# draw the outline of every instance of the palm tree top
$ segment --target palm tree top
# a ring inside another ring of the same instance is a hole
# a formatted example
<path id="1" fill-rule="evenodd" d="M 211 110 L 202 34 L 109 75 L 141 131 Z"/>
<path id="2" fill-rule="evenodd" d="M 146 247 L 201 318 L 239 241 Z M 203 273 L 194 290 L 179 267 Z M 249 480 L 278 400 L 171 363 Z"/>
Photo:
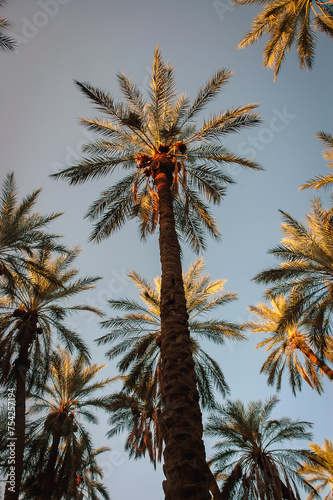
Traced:
<path id="1" fill-rule="evenodd" d="M 311 338 L 309 331 L 311 326 L 304 319 L 297 322 L 290 322 L 281 327 L 285 316 L 288 312 L 289 303 L 287 298 L 281 294 L 274 296 L 268 292 L 271 304 L 259 303 L 255 306 L 249 306 L 249 310 L 259 319 L 245 323 L 243 328 L 248 328 L 255 333 L 263 333 L 268 334 L 264 339 L 257 344 L 256 348 L 265 347 L 268 356 L 261 369 L 261 373 L 267 374 L 269 386 L 276 383 L 277 391 L 281 389 L 282 376 L 284 371 L 289 371 L 289 383 L 295 396 L 296 396 L 296 389 L 301 390 L 302 378 L 314 389 L 321 393 L 323 389 L 322 378 L 319 367 L 303 352 L 310 352 L 314 354 L 310 347 L 312 345 Z"/>
<path id="2" fill-rule="evenodd" d="M 333 137 L 331 134 L 321 131 L 315 136 L 320 139 L 327 148 L 323 153 L 324 159 L 328 162 L 326 166 L 333 168 Z M 317 190 L 323 187 L 328 187 L 332 185 L 333 181 L 333 175 L 331 174 L 324 175 L 326 176 L 320 175 L 316 176 L 308 181 L 300 187 L 300 191 L 307 188 L 311 188 Z"/>
<path id="3" fill-rule="evenodd" d="M 322 447 L 315 443 L 310 443 L 309 446 L 312 452 L 309 455 L 306 462 L 304 462 L 298 472 L 307 479 L 308 482 L 313 485 L 315 489 L 315 493 L 310 493 L 306 500 L 312 500 L 318 496 L 318 492 L 323 500 L 331 500 L 333 493 L 333 444 L 331 440 L 325 439 Z M 324 498 L 325 491 L 327 494 Z"/>
<path id="4" fill-rule="evenodd" d="M 27 266 L 31 268 L 33 252 L 39 249 L 43 249 L 55 251 L 63 253 L 68 250 L 58 242 L 60 235 L 49 233 L 45 231 L 49 223 L 60 216 L 60 213 L 52 213 L 48 215 L 43 215 L 33 210 L 42 189 L 37 189 L 34 192 L 23 198 L 21 202 L 18 201 L 18 188 L 15 180 L 14 173 L 8 173 L 5 178 L 2 184 L 0 203 L 0 274 L 10 280 L 13 274 L 21 274 L 26 271 Z M 39 272 L 43 271 L 39 268 Z"/>
<path id="5" fill-rule="evenodd" d="M 99 277 L 78 277 L 79 270 L 72 265 L 79 253 L 79 249 L 75 247 L 61 255 L 45 250 L 41 250 L 35 253 L 31 259 L 32 263 L 29 270 L 28 280 L 16 275 L 14 284 L 5 280 L 0 281 L 0 289 L 1 293 L 0 302 L 0 344 L 3 354 L 3 358 L 0 364 L 0 372 L 4 379 L 11 373 L 13 356 L 18 353 L 21 343 L 28 343 L 33 369 L 28 371 L 28 376 L 30 380 L 38 379 L 44 375 L 43 369 L 49 367 L 49 359 L 53 346 L 53 334 L 56 333 L 60 341 L 71 350 L 76 349 L 88 359 L 90 358 L 89 350 L 85 342 L 78 333 L 66 325 L 66 319 L 71 314 L 83 311 L 88 311 L 99 316 L 103 316 L 102 312 L 98 309 L 89 305 L 68 303 L 82 291 L 92 289 Z M 56 278 L 52 282 L 35 269 L 45 268 Z"/>
<path id="6" fill-rule="evenodd" d="M 122 226 L 127 219 L 139 217 L 142 239 L 155 230 L 158 222 L 158 195 L 154 180 L 162 164 L 169 173 L 172 185 L 176 223 L 178 230 L 185 235 L 185 239 L 197 250 L 204 246 L 203 229 L 207 229 L 215 238 L 219 236 L 217 225 L 202 197 L 214 203 L 219 203 L 224 195 L 227 184 L 234 181 L 223 169 L 223 165 L 236 163 L 249 168 L 260 170 L 260 166 L 255 162 L 232 153 L 221 143 L 226 135 L 260 123 L 260 118 L 254 111 L 258 105 L 251 104 L 211 115 L 200 127 L 196 127 L 194 120 L 210 101 L 217 96 L 231 75 L 231 71 L 221 69 L 201 88 L 193 102 L 184 94 L 177 95 L 173 66 L 163 61 L 157 46 L 146 97 L 135 84 L 122 73 L 118 73 L 118 83 L 125 102 L 117 103 L 111 94 L 84 82 L 75 82 L 78 87 L 92 102 L 105 118 L 81 119 L 82 125 L 100 135 L 100 139 L 84 146 L 83 151 L 86 156 L 77 165 L 66 168 L 51 176 L 65 179 L 71 184 L 77 184 L 92 179 L 111 175 L 117 167 L 122 167 L 127 174 L 125 178 L 103 192 L 86 213 L 89 219 L 97 222 L 90 239 L 98 242 Z"/>
<path id="7" fill-rule="evenodd" d="M 107 329 L 108 333 L 97 339 L 98 344 L 114 344 L 105 354 L 110 359 L 121 356 L 117 366 L 121 373 L 128 375 L 124 386 L 132 388 L 140 380 L 143 385 L 147 384 L 156 390 L 158 386 L 161 334 L 160 306 L 161 294 L 161 281 L 158 276 L 152 284 L 133 270 L 128 275 L 138 288 L 141 302 L 124 298 L 109 300 L 109 305 L 116 311 L 122 312 L 122 316 L 112 316 L 101 323 L 103 329 Z M 223 345 L 226 339 L 239 340 L 246 340 L 240 325 L 221 319 L 212 318 L 211 314 L 219 307 L 228 304 L 237 299 L 237 294 L 223 291 L 226 280 L 212 280 L 209 275 L 203 273 L 204 261 L 201 257 L 195 261 L 183 275 L 183 280 L 189 318 L 188 323 L 191 336 L 191 348 L 195 360 L 197 381 L 202 405 L 209 407 L 213 406 L 215 400 L 213 386 L 217 387 L 223 395 L 228 393 L 229 389 L 218 363 L 200 346 L 201 340 L 209 340 L 216 344 Z"/>
<path id="8" fill-rule="evenodd" d="M 281 211 L 283 216 L 282 231 L 284 236 L 280 244 L 272 248 L 269 252 L 282 262 L 277 266 L 268 268 L 254 277 L 255 282 L 269 285 L 266 296 L 282 294 L 288 297 L 289 305 L 280 326 L 284 327 L 289 323 L 296 323 L 301 319 L 311 323 L 311 340 L 321 351 L 325 346 L 325 339 L 329 333 L 328 328 L 331 321 L 331 292 L 333 284 L 333 248 L 331 236 L 332 232 L 332 223 L 331 212 L 324 207 L 320 199 L 312 199 L 311 204 L 311 212 L 306 215 L 306 224 L 299 222 L 288 213 Z"/>
<path id="9" fill-rule="evenodd" d="M 222 495 L 227 495 L 226 498 L 243 498 L 268 500 L 279 498 L 289 498 L 293 500 L 299 500 L 296 483 L 307 484 L 297 471 L 300 465 L 300 461 L 306 459 L 308 452 L 302 449 L 286 449 L 286 443 L 296 439 L 311 439 L 311 434 L 308 429 L 312 427 L 311 423 L 286 417 L 272 419 L 271 414 L 278 402 L 278 398 L 274 396 L 265 401 L 251 401 L 246 405 L 239 400 L 233 401 L 228 400 L 223 406 L 219 406 L 216 412 L 209 417 L 206 427 L 206 435 L 220 439 L 213 447 L 216 451 L 209 464 L 214 466 L 214 475 L 223 479 L 222 490 Z M 290 496 L 283 496 L 288 491 Z"/>
<path id="10" fill-rule="evenodd" d="M 263 5 L 263 9 L 253 20 L 252 27 L 240 42 L 238 48 L 244 48 L 256 42 L 264 35 L 269 35 L 270 38 L 265 47 L 263 57 L 263 66 L 273 68 L 275 81 L 287 53 L 295 42 L 297 46 L 297 54 L 301 68 L 312 69 L 314 59 L 316 36 L 316 32 L 321 32 L 333 38 L 333 10 L 332 1 L 310 0 L 234 0 L 233 3 L 239 5 L 247 5 L 256 4 Z"/>

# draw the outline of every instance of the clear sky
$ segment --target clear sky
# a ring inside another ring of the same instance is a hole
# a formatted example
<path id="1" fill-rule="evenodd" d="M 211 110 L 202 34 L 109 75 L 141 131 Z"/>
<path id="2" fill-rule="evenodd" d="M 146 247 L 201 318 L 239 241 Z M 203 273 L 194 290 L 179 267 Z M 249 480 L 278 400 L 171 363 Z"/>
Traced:
<path id="1" fill-rule="evenodd" d="M 98 275 L 103 277 L 95 291 L 86 293 L 86 301 L 107 311 L 106 299 L 136 296 L 136 290 L 125 274 L 133 269 L 151 279 L 160 274 L 157 235 L 145 243 L 140 242 L 135 224 L 131 223 L 110 239 L 99 245 L 87 243 L 91 227 L 83 218 L 85 211 L 109 180 L 90 182 L 82 186 L 70 187 L 63 181 L 52 181 L 49 176 L 63 166 L 71 164 L 79 158 L 81 146 L 92 137 L 78 125 L 78 117 L 96 117 L 96 112 L 74 85 L 73 80 L 85 81 L 108 90 L 120 98 L 115 74 L 122 71 L 140 86 L 145 88 L 155 46 L 159 45 L 164 59 L 174 63 L 179 92 L 186 92 L 191 98 L 217 69 L 224 67 L 234 70 L 233 77 L 206 113 L 253 102 L 260 103 L 259 111 L 265 121 L 261 126 L 227 138 L 225 144 L 235 152 L 254 158 L 265 168 L 264 172 L 244 171 L 237 167 L 229 168 L 237 183 L 230 187 L 223 203 L 214 209 L 223 237 L 221 244 L 210 241 L 204 256 L 207 270 L 214 279 L 227 279 L 226 290 L 239 293 L 239 300 L 219 312 L 227 319 L 240 322 L 250 319 L 248 306 L 261 300 L 264 288 L 251 282 L 254 275 L 275 262 L 266 251 L 281 240 L 279 208 L 303 221 L 313 192 L 297 190 L 311 176 L 329 171 L 321 155 L 322 145 L 313 135 L 320 130 L 333 133 L 333 104 L 332 89 L 333 73 L 332 40 L 322 36 L 318 37 L 315 65 L 311 73 L 299 69 L 295 52 L 291 50 L 274 84 L 272 71 L 262 68 L 263 41 L 245 50 L 237 51 L 237 44 L 250 27 L 256 8 L 231 6 L 228 0 L 114 0 L 10 0 L 0 13 L 11 20 L 19 45 L 15 53 L 1 55 L 1 129 L 1 180 L 7 172 L 14 171 L 22 196 L 42 185 L 38 208 L 41 212 L 63 211 L 64 215 L 52 228 L 63 235 L 67 245 L 78 244 L 82 249 L 78 264 L 83 275 Z M 113 450 L 102 462 L 105 472 L 104 482 L 108 486 L 112 499 L 158 500 L 163 498 L 161 483 L 163 476 L 160 468 L 155 472 L 148 460 L 134 461 L 127 458 L 121 438 L 106 439 L 106 419 L 102 416 L 101 425 L 92 429 L 95 446 L 109 445 Z M 258 337 L 250 335 L 248 342 L 209 348 L 223 370 L 231 389 L 230 398 L 246 401 L 268 398 L 275 390 L 267 387 L 265 376 L 258 374 L 266 354 L 254 350 Z M 275 412 L 276 417 L 287 416 L 313 422 L 314 441 L 322 445 L 324 438 L 333 439 L 332 425 L 333 391 L 327 382 L 325 395 L 319 396 L 306 386 L 295 399 L 285 379 L 280 395 L 281 401 Z M 90 345 L 94 362 L 105 363 L 103 350 L 92 341 L 102 334 L 97 321 L 89 316 L 73 318 L 73 324 Z M 183 252 L 184 270 L 197 257 L 185 246 Z M 114 363 L 104 369 L 106 375 L 116 375 Z M 209 458 L 212 440 L 207 440 L 207 454 Z M 324 202 L 331 203 L 327 194 Z"/>

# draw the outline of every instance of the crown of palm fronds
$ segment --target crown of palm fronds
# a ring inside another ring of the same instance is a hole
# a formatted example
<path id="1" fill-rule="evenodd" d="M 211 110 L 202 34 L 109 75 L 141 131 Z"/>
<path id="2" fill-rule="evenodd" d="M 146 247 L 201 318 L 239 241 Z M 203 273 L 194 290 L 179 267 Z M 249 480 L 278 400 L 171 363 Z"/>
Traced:
<path id="1" fill-rule="evenodd" d="M 329 174 L 324 176 L 320 175 L 316 176 L 308 181 L 300 187 L 301 190 L 307 188 L 311 188 L 317 190 L 323 187 L 329 187 L 333 182 L 333 174 Z M 328 149 L 323 152 L 323 157 L 328 163 L 327 167 L 333 167 L 333 135 L 329 134 L 322 131 L 316 135 L 325 145 Z"/>
<path id="2" fill-rule="evenodd" d="M 81 162 L 74 166 L 66 168 L 52 176 L 67 179 L 70 184 L 82 183 L 88 180 L 113 174 L 118 166 L 130 172 L 114 185 L 106 189 L 88 210 L 87 217 L 96 223 L 90 239 L 98 241 L 107 237 L 131 218 L 138 217 L 141 237 L 145 238 L 157 227 L 159 201 L 154 179 L 161 158 L 168 161 L 173 182 L 173 206 L 178 232 L 197 250 L 204 247 L 204 229 L 218 239 L 219 233 L 216 222 L 203 198 L 218 204 L 225 193 L 226 185 L 233 181 L 223 169 L 223 165 L 236 163 L 248 168 L 261 169 L 257 163 L 232 153 L 220 142 L 225 136 L 261 122 L 258 115 L 253 112 L 257 105 L 251 104 L 215 114 L 206 120 L 200 128 L 195 127 L 193 120 L 218 93 L 231 76 L 231 72 L 224 69 L 217 71 L 198 93 L 192 104 L 186 94 L 177 95 L 173 66 L 163 61 L 160 52 L 156 47 L 152 71 L 150 76 L 147 102 L 141 90 L 122 73 L 118 74 L 118 83 L 125 102 L 117 103 L 110 94 L 87 83 L 75 82 L 79 88 L 106 118 L 82 119 L 81 123 L 91 131 L 98 133 L 102 138 L 83 147 L 86 155 Z"/>
<path id="3" fill-rule="evenodd" d="M 30 395 L 33 401 L 29 409 L 29 415 L 39 415 L 29 422 L 28 456 L 29 470 L 35 476 L 42 476 L 47 462 L 50 444 L 53 434 L 57 433 L 61 435 L 61 446 L 57 466 L 58 481 L 63 488 L 65 483 L 70 486 L 70 479 L 74 479 L 73 474 L 80 466 L 82 474 L 85 467 L 91 468 L 90 472 L 94 472 L 91 478 L 93 481 L 99 474 L 100 470 L 94 460 L 95 454 L 89 433 L 83 424 L 82 419 L 90 423 L 97 424 L 98 420 L 93 410 L 97 408 L 109 411 L 109 396 L 95 396 L 97 391 L 105 387 L 115 379 L 109 378 L 97 381 L 93 378 L 107 365 L 89 364 L 84 356 L 80 353 L 73 359 L 69 351 L 58 348 L 51 358 L 51 366 L 49 372 L 49 378 L 45 383 L 41 383 Z M 91 482 L 84 485 L 91 487 Z M 76 459 L 75 468 L 73 465 Z"/>
<path id="4" fill-rule="evenodd" d="M 270 419 L 271 414 L 278 401 L 275 396 L 265 402 L 259 401 L 250 402 L 247 407 L 239 400 L 233 402 L 228 400 L 225 405 L 218 408 L 217 412 L 209 417 L 206 427 L 206 434 L 219 440 L 213 447 L 217 450 L 213 458 L 209 460 L 209 464 L 214 466 L 214 475 L 224 478 L 221 489 L 222 494 L 229 498 L 255 500 L 259 498 L 263 500 L 271 500 L 279 498 L 301 499 L 297 490 L 297 483 L 307 487 L 306 483 L 297 471 L 301 461 L 307 457 L 307 450 L 299 449 L 288 449 L 283 445 L 293 439 L 311 439 L 311 435 L 308 429 L 313 424 L 303 421 L 294 421 L 286 417 L 279 419 Z"/>
<path id="5" fill-rule="evenodd" d="M 45 232 L 45 229 L 49 223 L 61 215 L 60 213 L 54 213 L 44 216 L 36 212 L 32 211 L 35 205 L 41 189 L 36 190 L 19 202 L 17 194 L 17 185 L 13 173 L 6 175 L 2 185 L 0 204 L 0 276 L 10 281 L 14 280 L 14 275 L 20 275 L 22 278 L 28 270 L 34 265 L 39 272 L 52 279 L 46 268 L 43 268 L 31 259 L 34 251 L 38 249 L 43 249 L 55 251 L 62 253 L 68 251 L 65 247 L 57 242 L 59 236 L 55 234 Z"/>
<path id="6" fill-rule="evenodd" d="M 281 65 L 292 45 L 296 43 L 299 62 L 301 68 L 311 69 L 313 65 L 316 39 L 315 31 L 321 32 L 333 38 L 333 9 L 329 2 L 322 2 L 318 0 L 295 1 L 291 0 L 234 0 L 234 4 L 240 5 L 257 4 L 264 5 L 263 10 L 253 20 L 252 27 L 239 44 L 238 48 L 244 48 L 255 42 L 263 35 L 269 35 L 270 38 L 265 47 L 263 57 L 263 65 L 273 68 L 275 80 L 279 72 Z"/>
<path id="7" fill-rule="evenodd" d="M 19 345 L 23 342 L 27 342 L 30 346 L 30 358 L 32 365 L 32 369 L 28 371 L 29 387 L 46 375 L 53 344 L 53 336 L 55 332 L 60 340 L 71 350 L 76 349 L 89 359 L 88 348 L 79 335 L 71 328 L 66 325 L 65 320 L 72 312 L 87 311 L 102 316 L 101 312 L 97 309 L 88 305 L 66 305 L 66 301 L 76 297 L 78 293 L 93 288 L 99 277 L 91 277 L 77 278 L 78 268 L 71 267 L 79 252 L 78 248 L 74 248 L 65 254 L 54 257 L 50 251 L 40 251 L 31 258 L 40 267 L 47 268 L 52 275 L 56 277 L 56 281 L 51 281 L 38 273 L 35 266 L 31 265 L 28 281 L 17 275 L 14 285 L 3 280 L 0 284 L 1 297 L 0 302 L 0 346 L 2 354 L 2 359 L 0 365 L 0 372 L 3 382 L 11 378 L 13 357 L 18 353 Z"/>
<path id="8" fill-rule="evenodd" d="M 283 328 L 280 325 L 289 307 L 287 299 L 283 295 L 279 294 L 274 297 L 270 295 L 270 305 L 264 303 L 260 303 L 255 306 L 250 306 L 249 309 L 258 319 L 257 321 L 250 321 L 242 325 L 255 333 L 265 333 L 269 335 L 266 338 L 257 344 L 257 348 L 265 347 L 265 351 L 269 354 L 261 369 L 261 373 L 265 373 L 268 377 L 268 385 L 276 385 L 277 390 L 281 390 L 282 377 L 284 372 L 288 371 L 289 379 L 289 383 L 294 395 L 296 395 L 296 390 L 301 390 L 303 379 L 314 389 L 321 393 L 323 389 L 322 380 L 322 375 L 319 367 L 310 359 L 306 356 L 302 350 L 304 346 L 309 350 L 309 345 L 313 347 L 308 331 L 309 325 L 303 322 L 288 325 Z"/>
<path id="9" fill-rule="evenodd" d="M 332 441 L 325 439 L 322 447 L 315 443 L 310 443 L 309 445 L 312 451 L 307 460 L 298 471 L 301 475 L 305 476 L 308 482 L 314 486 L 316 494 L 312 491 L 307 498 L 307 500 L 312 500 L 318 496 L 320 492 L 322 500 L 331 500 L 333 493 L 333 445 Z M 327 495 L 323 496 L 327 491 Z"/>
<path id="10" fill-rule="evenodd" d="M 330 211 L 323 206 L 320 199 L 314 199 L 311 203 L 311 212 L 306 215 L 306 225 L 299 222 L 290 215 L 281 211 L 283 218 L 283 223 L 281 227 L 284 237 L 279 245 L 270 250 L 275 257 L 282 261 L 278 267 L 272 267 L 259 273 L 254 279 L 257 282 L 269 285 L 267 296 L 281 294 L 288 297 L 289 307 L 285 312 L 281 327 L 301 321 L 306 321 L 311 327 L 309 331 L 313 344 L 321 353 L 325 348 L 325 338 L 331 334 L 331 316 L 333 308 L 333 245 L 332 241 L 333 221 Z"/>
<path id="11" fill-rule="evenodd" d="M 138 287 L 142 303 L 126 299 L 110 300 L 109 304 L 113 309 L 124 312 L 123 316 L 112 317 L 102 323 L 102 328 L 108 329 L 109 333 L 98 339 L 98 343 L 104 345 L 109 343 L 116 344 L 105 354 L 111 359 L 121 355 L 121 359 L 117 365 L 121 373 L 127 374 L 126 385 L 133 388 L 139 379 L 148 381 L 153 380 L 155 385 L 159 385 L 160 335 L 160 278 L 155 279 L 155 287 L 133 270 L 128 276 Z M 236 299 L 237 295 L 231 292 L 222 292 L 225 280 L 212 281 L 209 276 L 202 274 L 204 264 L 203 259 L 198 259 L 183 276 L 185 293 L 189 318 L 188 323 L 191 336 L 191 346 L 194 359 L 198 386 L 201 402 L 204 407 L 210 407 L 215 401 L 213 386 L 217 388 L 225 395 L 228 391 L 228 387 L 219 365 L 201 348 L 199 340 L 206 339 L 218 344 L 223 344 L 226 338 L 241 340 L 245 338 L 239 325 L 220 319 L 211 319 L 206 316 L 216 308 Z"/>

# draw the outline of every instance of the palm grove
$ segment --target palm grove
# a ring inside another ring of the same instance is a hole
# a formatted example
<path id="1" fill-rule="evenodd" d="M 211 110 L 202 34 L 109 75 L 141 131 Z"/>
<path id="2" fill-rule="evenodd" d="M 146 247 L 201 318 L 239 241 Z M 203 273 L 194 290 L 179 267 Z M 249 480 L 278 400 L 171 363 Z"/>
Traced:
<path id="1" fill-rule="evenodd" d="M 279 399 L 252 402 L 246 407 L 240 400 L 218 404 L 217 394 L 227 397 L 230 391 L 220 366 L 200 345 L 202 338 L 221 345 L 227 339 L 243 341 L 247 330 L 268 335 L 257 347 L 266 347 L 267 358 L 261 370 L 279 391 L 286 371 L 295 396 L 303 382 L 321 394 L 323 377 L 333 380 L 331 320 L 333 278 L 332 213 L 318 198 L 313 200 L 305 225 L 282 211 L 284 238 L 271 252 L 281 263 L 260 273 L 253 279 L 268 286 L 265 297 L 269 301 L 249 308 L 261 320 L 238 325 L 211 315 L 238 297 L 235 293 L 223 292 L 224 280 L 215 281 L 203 273 L 203 259 L 196 261 L 185 274 L 182 270 L 180 241 L 198 253 L 206 249 L 205 232 L 218 240 L 221 233 L 207 203 L 220 204 L 232 179 L 223 167 L 235 163 L 246 169 L 262 170 L 258 163 L 235 154 L 224 145 L 225 137 L 261 123 L 256 103 L 214 113 L 197 126 L 198 116 L 226 85 L 232 73 L 224 68 L 215 73 L 192 101 L 184 94 L 177 95 L 173 66 L 164 62 L 157 47 L 146 95 L 122 73 L 117 75 L 123 102 L 117 103 L 110 93 L 82 81 L 75 84 L 102 115 L 98 118 L 80 120 L 83 126 L 96 134 L 96 140 L 84 146 L 82 161 L 53 175 L 74 185 L 123 171 L 123 177 L 105 189 L 89 208 L 86 216 L 94 225 L 90 240 L 98 242 L 110 237 L 129 220 L 136 219 L 142 240 L 158 229 L 161 276 L 152 284 L 133 270 L 129 276 L 139 289 L 141 302 L 124 298 L 109 301 L 110 308 L 121 313 L 115 316 L 85 304 L 68 305 L 72 299 L 93 287 L 100 277 L 78 277 L 79 271 L 73 264 L 80 250 L 66 247 L 59 236 L 48 231 L 51 224 L 60 214 L 42 215 L 34 211 L 40 189 L 19 202 L 14 174 L 8 174 L 3 182 L 0 211 L 0 247 L 1 299 L 0 342 L 1 350 L 0 377 L 4 396 L 13 395 L 15 417 L 10 420 L 8 408 L 1 409 L 0 461 L 8 476 L 5 499 L 109 498 L 97 458 L 108 449 L 95 449 L 89 432 L 81 422 L 98 423 L 94 411 L 99 408 L 109 415 L 108 437 L 127 431 L 125 449 L 136 458 L 148 455 L 154 466 L 163 460 L 165 499 L 299 499 L 299 488 L 308 491 L 309 499 L 318 498 L 328 484 L 332 485 L 332 442 L 326 439 L 323 448 L 313 443 L 309 449 L 284 448 L 285 441 L 311 438 L 311 423 L 283 418 L 269 419 Z M 277 76 L 282 60 L 297 34 L 301 66 L 312 66 L 313 44 L 308 4 L 306 14 L 303 5 L 291 12 L 289 2 L 272 1 L 257 19 L 242 46 L 269 32 L 273 37 L 265 53 L 265 64 L 272 66 Z M 111 361 L 120 356 L 117 366 L 122 389 L 112 390 L 113 378 L 93 379 L 103 367 L 92 363 L 88 347 L 78 333 L 66 325 L 67 317 L 82 310 L 103 318 L 98 343 L 107 347 L 106 357 Z M 316 1 L 315 27 L 331 36 L 333 32 L 331 7 Z M 216 438 L 214 457 L 205 456 L 202 409 L 209 412 L 206 434 Z M 333 166 L 333 136 L 320 132 L 329 166 Z M 11 51 L 15 43 L 5 34 L 9 23 L 1 17 L 1 49 Z M 332 183 L 332 175 L 314 178 L 301 187 L 317 189 Z M 15 474 L 11 476 L 7 442 L 15 442 Z"/>

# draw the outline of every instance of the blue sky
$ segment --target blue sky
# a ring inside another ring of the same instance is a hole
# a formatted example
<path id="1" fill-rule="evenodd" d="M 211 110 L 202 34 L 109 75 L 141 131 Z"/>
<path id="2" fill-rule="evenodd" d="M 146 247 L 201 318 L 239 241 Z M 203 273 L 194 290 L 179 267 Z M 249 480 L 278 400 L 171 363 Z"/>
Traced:
<path id="1" fill-rule="evenodd" d="M 120 98 L 116 78 L 116 72 L 123 72 L 144 89 L 156 44 L 160 46 L 163 57 L 174 65 L 179 92 L 186 92 L 191 98 L 216 70 L 222 67 L 232 69 L 234 73 L 224 90 L 202 115 L 253 102 L 260 103 L 259 111 L 264 121 L 262 125 L 226 139 L 225 144 L 235 152 L 254 158 L 265 168 L 264 172 L 244 171 L 237 167 L 229 168 L 237 184 L 230 186 L 223 204 L 213 209 L 223 236 L 221 243 L 208 240 L 208 248 L 204 255 L 207 271 L 216 279 L 227 279 L 226 290 L 239 293 L 239 300 L 220 312 L 226 319 L 240 322 L 250 319 L 248 306 L 261 300 L 264 288 L 251 282 L 254 275 L 275 262 L 266 251 L 281 240 L 279 208 L 303 221 L 313 193 L 299 190 L 299 186 L 315 174 L 328 173 L 322 155 L 322 145 L 313 135 L 320 130 L 333 133 L 333 105 L 332 88 L 333 74 L 332 41 L 324 36 L 318 37 L 315 64 L 312 72 L 299 70 L 294 49 L 290 52 L 275 83 L 271 71 L 262 67 L 263 40 L 246 50 L 238 51 L 236 46 L 249 27 L 257 9 L 252 7 L 235 8 L 226 0 L 213 1 L 197 0 L 116 0 L 10 0 L 0 14 L 10 18 L 20 46 L 14 54 L 1 54 L 1 180 L 10 170 L 15 172 L 22 196 L 41 186 L 43 190 L 37 207 L 42 212 L 60 211 L 65 213 L 52 227 L 63 235 L 67 245 L 77 244 L 83 249 L 78 261 L 82 275 L 98 275 L 103 277 L 95 291 L 86 293 L 85 300 L 107 311 L 106 299 L 136 296 L 136 290 L 125 274 L 133 269 L 151 279 L 160 274 L 157 235 L 152 236 L 147 243 L 140 243 L 135 223 L 131 223 L 110 239 L 98 245 L 87 242 L 91 226 L 82 218 L 89 204 L 110 180 L 102 180 L 71 188 L 64 182 L 50 179 L 50 174 L 78 160 L 81 146 L 92 137 L 78 125 L 78 117 L 93 117 L 97 113 L 74 86 L 73 80 L 85 81 L 110 91 L 116 98 Z M 113 450 L 103 461 L 105 480 L 113 500 L 135 497 L 139 500 L 157 500 L 163 498 L 161 483 L 163 475 L 159 468 L 155 473 L 148 460 L 128 460 L 121 437 L 108 441 L 106 437 L 106 419 L 101 416 L 101 425 L 92 430 L 96 446 L 109 445 Z M 275 390 L 267 387 L 265 376 L 258 374 L 266 355 L 254 350 L 258 337 L 250 335 L 248 342 L 235 344 L 228 342 L 220 349 L 208 347 L 220 363 L 231 389 L 231 398 L 246 401 L 268 398 Z M 318 396 L 307 387 L 294 399 L 285 379 L 280 396 L 281 401 L 275 412 L 276 417 L 284 415 L 313 422 L 314 441 L 322 445 L 324 438 L 332 439 L 333 391 L 327 382 L 325 395 Z M 90 345 L 94 361 L 105 363 L 103 349 L 92 342 L 101 334 L 97 320 L 87 316 L 73 318 L 73 324 Z M 187 268 L 196 257 L 188 248 L 183 247 L 183 268 Z M 104 374 L 116 375 L 115 366 L 110 364 Z M 207 456 L 213 440 L 207 440 Z M 327 194 L 323 198 L 327 205 L 331 201 Z"/>

